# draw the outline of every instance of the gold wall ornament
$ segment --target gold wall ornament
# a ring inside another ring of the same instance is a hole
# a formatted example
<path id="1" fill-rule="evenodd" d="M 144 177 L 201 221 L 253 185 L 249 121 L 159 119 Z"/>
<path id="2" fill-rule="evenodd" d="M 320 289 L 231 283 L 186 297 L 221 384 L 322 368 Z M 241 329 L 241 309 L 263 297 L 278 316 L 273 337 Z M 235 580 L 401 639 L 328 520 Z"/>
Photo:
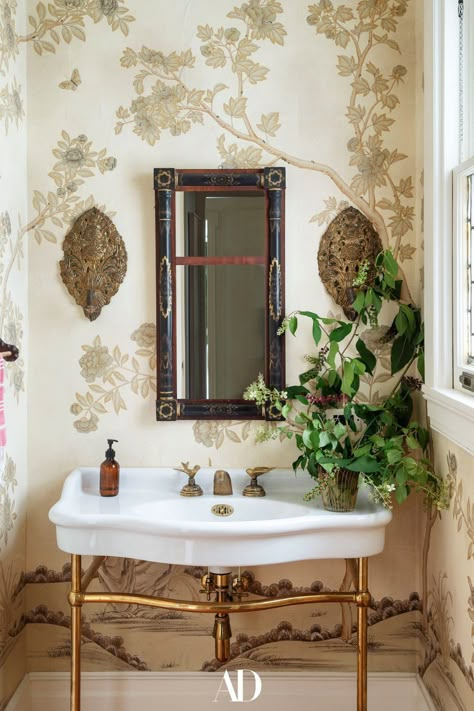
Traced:
<path id="1" fill-rule="evenodd" d="M 61 277 L 70 294 L 83 309 L 85 316 L 93 322 L 100 314 L 102 307 L 108 304 L 117 291 L 125 276 L 127 268 L 127 252 L 123 240 L 111 219 L 95 206 L 81 215 L 75 222 L 65 239 L 63 244 L 64 258 L 60 262 Z"/>
<path id="2" fill-rule="evenodd" d="M 369 284 L 374 274 L 373 266 L 376 257 L 383 249 L 379 236 L 372 224 L 360 211 L 351 206 L 342 211 L 329 225 L 321 240 L 318 253 L 318 264 L 320 277 L 326 289 L 336 303 L 342 307 L 347 318 L 352 321 L 356 319 L 357 314 L 351 305 L 354 299 L 353 281 L 357 275 L 360 264 L 367 259 L 370 266 L 367 279 Z"/>

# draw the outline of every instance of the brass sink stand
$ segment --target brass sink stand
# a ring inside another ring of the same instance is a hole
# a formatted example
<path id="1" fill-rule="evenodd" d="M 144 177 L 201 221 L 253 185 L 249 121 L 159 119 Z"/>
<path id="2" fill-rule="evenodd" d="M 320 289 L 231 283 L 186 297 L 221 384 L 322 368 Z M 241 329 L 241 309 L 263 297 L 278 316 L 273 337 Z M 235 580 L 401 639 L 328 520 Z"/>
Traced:
<path id="1" fill-rule="evenodd" d="M 353 603 L 357 606 L 358 628 L 357 661 L 357 711 L 367 711 L 367 612 L 372 599 L 368 589 L 368 558 L 358 558 L 358 579 L 357 590 L 352 592 L 323 592 L 257 600 L 235 602 L 228 599 L 229 582 L 228 575 L 215 575 L 213 586 L 203 578 L 203 584 L 207 583 L 210 589 L 205 589 L 205 593 L 216 592 L 217 601 L 196 602 L 124 593 L 88 593 L 87 588 L 106 557 L 95 557 L 81 580 L 81 555 L 71 554 L 71 590 L 68 596 L 71 612 L 71 711 L 80 711 L 81 612 L 83 604 L 92 603 L 117 603 L 141 605 L 191 613 L 214 613 L 216 617 L 214 632 L 216 651 L 222 661 L 229 658 L 230 644 L 230 632 L 229 613 L 236 613 L 270 609 L 293 605 L 317 603 Z M 240 598 L 243 591 L 237 584 L 236 596 Z"/>

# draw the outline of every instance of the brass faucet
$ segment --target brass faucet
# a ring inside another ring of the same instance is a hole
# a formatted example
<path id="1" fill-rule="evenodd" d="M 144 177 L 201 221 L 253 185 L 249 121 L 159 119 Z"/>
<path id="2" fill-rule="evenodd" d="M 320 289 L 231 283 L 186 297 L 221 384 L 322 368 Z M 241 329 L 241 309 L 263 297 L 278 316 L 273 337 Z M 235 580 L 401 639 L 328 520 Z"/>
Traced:
<path id="1" fill-rule="evenodd" d="M 257 478 L 263 474 L 271 471 L 275 467 L 258 467 L 251 469 L 253 468 L 246 469 L 246 473 L 251 477 L 251 482 L 244 488 L 243 493 L 244 496 L 255 497 L 262 497 L 266 495 L 264 488 L 257 482 Z"/>
<path id="2" fill-rule="evenodd" d="M 233 494 L 232 484 L 230 476 L 228 472 L 223 470 L 217 470 L 214 475 L 214 482 L 213 491 L 214 495 L 224 496 Z"/>

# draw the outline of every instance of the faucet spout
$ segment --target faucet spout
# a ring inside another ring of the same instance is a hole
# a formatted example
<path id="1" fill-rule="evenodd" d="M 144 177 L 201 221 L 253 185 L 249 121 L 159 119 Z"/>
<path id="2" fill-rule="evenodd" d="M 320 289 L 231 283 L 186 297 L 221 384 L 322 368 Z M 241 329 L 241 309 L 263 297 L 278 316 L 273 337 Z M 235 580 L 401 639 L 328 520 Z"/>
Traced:
<path id="1" fill-rule="evenodd" d="M 216 470 L 214 477 L 214 484 L 213 491 L 214 495 L 222 496 L 229 495 L 233 494 L 232 484 L 230 476 L 228 472 L 223 470 Z"/>

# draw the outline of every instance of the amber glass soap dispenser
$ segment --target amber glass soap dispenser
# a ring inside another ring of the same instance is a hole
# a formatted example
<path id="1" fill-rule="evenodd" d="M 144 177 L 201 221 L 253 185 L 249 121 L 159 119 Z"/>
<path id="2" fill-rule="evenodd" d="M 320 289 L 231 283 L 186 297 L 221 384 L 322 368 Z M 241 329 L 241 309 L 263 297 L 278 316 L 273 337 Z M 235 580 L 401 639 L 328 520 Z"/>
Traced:
<path id="1" fill-rule="evenodd" d="M 105 453 L 106 458 L 102 463 L 100 467 L 100 495 L 108 497 L 115 496 L 119 493 L 119 479 L 120 465 L 115 459 L 115 452 L 112 447 L 113 443 L 119 441 L 112 439 L 107 439 L 109 447 Z"/>

